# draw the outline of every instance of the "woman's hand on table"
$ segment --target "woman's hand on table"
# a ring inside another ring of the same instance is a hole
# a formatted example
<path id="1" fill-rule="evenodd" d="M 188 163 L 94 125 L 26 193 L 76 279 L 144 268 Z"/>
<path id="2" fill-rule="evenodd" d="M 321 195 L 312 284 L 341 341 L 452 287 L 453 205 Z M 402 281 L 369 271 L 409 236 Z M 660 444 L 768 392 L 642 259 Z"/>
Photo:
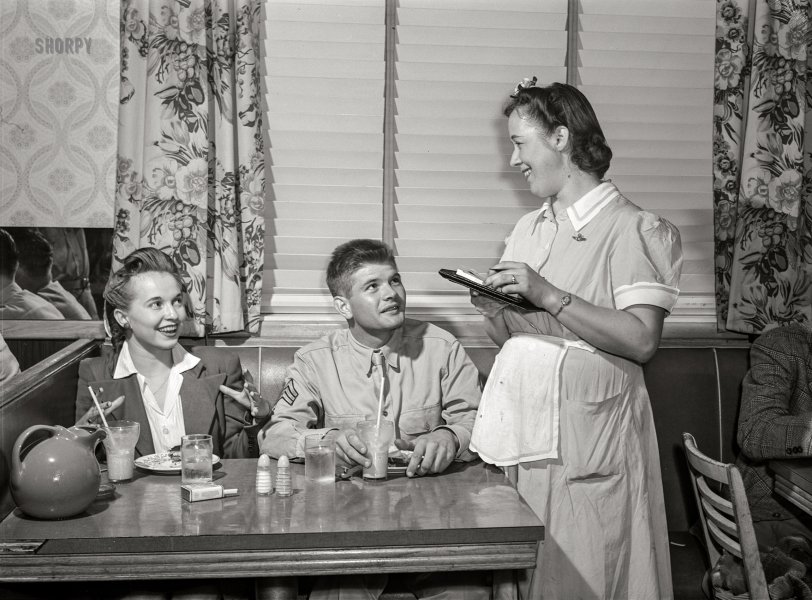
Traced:
<path id="1" fill-rule="evenodd" d="M 74 425 L 78 427 L 83 426 L 99 426 L 101 423 L 98 410 L 94 404 Z M 112 401 L 99 402 L 105 416 L 108 415 L 123 404 L 125 397 L 122 395 Z"/>
<path id="2" fill-rule="evenodd" d="M 427 434 L 422 435 L 412 442 L 401 439 L 395 440 L 395 445 L 402 450 L 412 450 L 413 453 L 405 474 L 409 477 L 440 473 L 446 470 L 456 456 L 458 445 L 457 437 L 450 429 L 440 428 Z"/>
<path id="3" fill-rule="evenodd" d="M 218 386 L 221 392 L 248 410 L 255 421 L 261 421 L 269 416 L 271 412 L 271 406 L 269 402 L 261 397 L 253 383 L 246 381 L 242 390 L 238 390 L 222 385 Z"/>

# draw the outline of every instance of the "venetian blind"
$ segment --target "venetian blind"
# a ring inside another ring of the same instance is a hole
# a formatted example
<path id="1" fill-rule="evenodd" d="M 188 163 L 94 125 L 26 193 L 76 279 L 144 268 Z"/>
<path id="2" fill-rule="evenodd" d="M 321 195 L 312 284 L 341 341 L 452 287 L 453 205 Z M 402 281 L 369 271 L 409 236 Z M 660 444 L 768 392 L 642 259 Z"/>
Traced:
<path id="1" fill-rule="evenodd" d="M 409 297 L 410 312 L 473 312 L 466 292 L 439 277 L 437 269 L 462 267 L 485 271 L 501 256 L 504 239 L 520 216 L 540 206 L 538 200 L 528 193 L 525 179 L 508 164 L 512 149 L 500 105 L 522 78 L 537 75 L 541 81 L 566 81 L 567 0 L 515 0 L 497 5 L 489 0 L 400 0 L 397 6 L 394 229 L 393 242 Z"/>
<path id="2" fill-rule="evenodd" d="M 672 318 L 684 318 L 691 321 L 714 320 L 712 158 L 715 3 L 704 0 L 670 0 L 664 3 L 645 0 L 579 0 L 577 85 L 591 101 L 614 154 L 611 168 L 607 175 L 631 201 L 673 222 L 681 232 L 685 261 L 680 285 L 681 294 Z"/>
<path id="3" fill-rule="evenodd" d="M 266 260 L 263 289 L 263 312 L 325 312 L 330 304 L 324 273 L 330 252 L 340 243 L 355 237 L 380 238 L 382 233 L 383 129 L 385 66 L 385 0 L 268 0 L 266 4 L 265 76 L 270 164 L 269 173 L 269 206 L 266 213 Z"/>

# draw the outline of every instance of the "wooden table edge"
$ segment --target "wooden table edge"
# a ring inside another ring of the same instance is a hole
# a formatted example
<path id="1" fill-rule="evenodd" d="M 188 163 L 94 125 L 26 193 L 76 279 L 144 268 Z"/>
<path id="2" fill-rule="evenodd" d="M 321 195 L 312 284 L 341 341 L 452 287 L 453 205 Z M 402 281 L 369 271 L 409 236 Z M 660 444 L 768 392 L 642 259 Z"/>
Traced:
<path id="1" fill-rule="evenodd" d="M 150 579 L 270 577 L 306 576 L 342 573 L 378 573 L 523 569 L 535 567 L 539 542 L 476 544 L 445 546 L 358 548 L 354 549 L 272 550 L 250 551 L 237 554 L 233 552 L 163 552 L 152 554 L 113 553 L 104 555 L 79 554 L 63 555 L 0 554 L 0 580 L 4 582 Z"/>

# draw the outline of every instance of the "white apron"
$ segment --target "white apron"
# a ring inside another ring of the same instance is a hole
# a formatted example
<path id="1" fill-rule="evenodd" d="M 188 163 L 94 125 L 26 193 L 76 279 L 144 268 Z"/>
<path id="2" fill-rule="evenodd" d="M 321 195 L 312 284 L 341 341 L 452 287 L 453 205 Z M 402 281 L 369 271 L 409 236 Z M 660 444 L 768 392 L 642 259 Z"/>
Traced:
<path id="1" fill-rule="evenodd" d="M 559 458 L 559 385 L 561 364 L 568 349 L 573 346 L 592 351 L 584 342 L 574 342 L 553 336 L 518 334 L 507 340 L 496 358 L 482 395 L 469 446 L 486 462 L 500 466 L 505 466 L 544 459 Z M 538 369 L 539 364 L 549 365 Z"/>

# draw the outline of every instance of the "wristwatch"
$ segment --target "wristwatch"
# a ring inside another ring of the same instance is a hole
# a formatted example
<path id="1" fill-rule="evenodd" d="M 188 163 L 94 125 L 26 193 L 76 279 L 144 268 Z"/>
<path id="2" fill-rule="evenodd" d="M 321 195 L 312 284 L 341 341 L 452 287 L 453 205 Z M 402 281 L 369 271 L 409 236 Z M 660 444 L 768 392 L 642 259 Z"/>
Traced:
<path id="1" fill-rule="evenodd" d="M 555 313 L 551 313 L 552 317 L 557 317 L 565 307 L 571 304 L 572 300 L 570 293 L 565 293 L 565 295 L 561 297 L 560 305 L 558 309 Z"/>

